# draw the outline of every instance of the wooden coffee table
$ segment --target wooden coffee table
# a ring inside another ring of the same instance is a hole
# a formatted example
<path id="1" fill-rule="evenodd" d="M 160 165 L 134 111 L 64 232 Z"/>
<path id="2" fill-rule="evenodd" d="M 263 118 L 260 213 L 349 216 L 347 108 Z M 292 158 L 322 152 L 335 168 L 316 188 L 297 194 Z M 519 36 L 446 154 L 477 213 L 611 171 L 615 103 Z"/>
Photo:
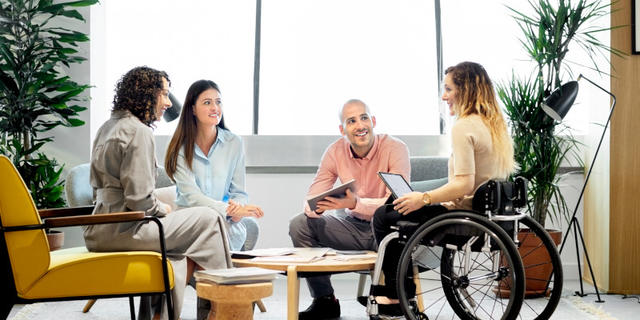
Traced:
<path id="1" fill-rule="evenodd" d="M 350 256 L 348 255 L 330 255 L 311 262 L 302 263 L 300 262 L 259 262 L 248 259 L 233 259 L 233 262 L 236 267 L 258 267 L 281 271 L 287 275 L 287 319 L 294 320 L 298 319 L 300 277 L 313 276 L 314 273 L 325 273 L 330 274 L 346 272 L 351 272 L 373 270 L 377 256 L 376 252 L 370 251 L 365 255 Z M 298 248 L 302 251 L 299 255 L 304 255 L 305 248 Z"/>

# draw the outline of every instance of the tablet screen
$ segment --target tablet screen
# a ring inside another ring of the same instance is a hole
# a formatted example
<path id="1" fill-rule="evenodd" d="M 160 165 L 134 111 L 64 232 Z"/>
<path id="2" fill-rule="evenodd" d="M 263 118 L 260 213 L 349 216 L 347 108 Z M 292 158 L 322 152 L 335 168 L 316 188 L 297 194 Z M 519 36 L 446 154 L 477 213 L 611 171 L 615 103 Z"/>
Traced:
<path id="1" fill-rule="evenodd" d="M 378 172 L 380 177 L 390 190 L 396 198 L 401 197 L 404 195 L 413 191 L 409 183 L 405 180 L 403 176 L 399 174 L 383 172 Z"/>

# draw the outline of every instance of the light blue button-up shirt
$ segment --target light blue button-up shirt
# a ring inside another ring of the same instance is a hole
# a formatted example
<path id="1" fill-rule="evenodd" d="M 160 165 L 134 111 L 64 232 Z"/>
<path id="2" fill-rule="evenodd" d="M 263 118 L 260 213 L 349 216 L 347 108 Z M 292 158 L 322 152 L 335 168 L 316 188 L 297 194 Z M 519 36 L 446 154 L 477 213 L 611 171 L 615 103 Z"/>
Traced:
<path id="1" fill-rule="evenodd" d="M 174 176 L 177 188 L 177 197 L 176 204 L 181 207 L 206 206 L 212 208 L 222 216 L 228 219 L 229 243 L 232 250 L 240 250 L 247 236 L 245 226 L 241 223 L 232 222 L 226 215 L 229 199 L 242 204 L 248 204 L 248 195 L 245 191 L 245 178 L 246 172 L 244 158 L 243 144 L 241 138 L 227 130 L 218 128 L 216 140 L 206 156 L 197 145 L 194 145 L 194 156 L 191 171 L 186 164 L 183 148 L 178 155 L 176 172 Z"/>

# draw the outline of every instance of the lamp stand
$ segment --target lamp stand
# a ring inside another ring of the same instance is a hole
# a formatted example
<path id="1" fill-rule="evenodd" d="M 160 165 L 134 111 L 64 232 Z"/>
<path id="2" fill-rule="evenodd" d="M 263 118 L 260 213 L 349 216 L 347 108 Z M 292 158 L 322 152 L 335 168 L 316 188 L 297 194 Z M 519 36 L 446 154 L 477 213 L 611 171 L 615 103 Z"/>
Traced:
<path id="1" fill-rule="evenodd" d="M 578 81 L 583 78 L 611 96 L 613 100 L 610 112 L 592 161 L 573 213 L 568 227 L 563 239 L 559 251 L 561 254 L 572 227 L 574 228 L 574 236 L 575 242 L 580 285 L 580 292 L 576 291 L 575 294 L 581 297 L 587 296 L 584 292 L 578 242 L 578 234 L 579 234 L 584 254 L 586 258 L 590 273 L 595 289 L 597 296 L 596 302 L 601 303 L 605 302 L 600 297 L 599 291 L 585 244 L 578 220 L 577 220 L 576 215 L 590 176 L 592 172 L 594 164 L 601 146 L 613 112 L 616 104 L 616 97 L 611 93 L 584 76 L 580 75 Z"/>
<path id="2" fill-rule="evenodd" d="M 584 254 L 586 258 L 590 273 L 595 289 L 597 296 L 597 300 L 594 302 L 601 303 L 605 302 L 601 298 L 599 292 L 592 268 L 588 253 L 585 244 L 582 232 L 581 232 L 579 223 L 575 215 L 572 219 L 564 237 L 561 247 L 559 251 L 561 254 L 567 237 L 571 230 L 571 227 L 573 227 L 574 238 L 576 246 L 576 251 L 578 270 L 580 282 L 580 291 L 575 291 L 574 294 L 578 296 L 583 297 L 588 295 L 584 293 L 581 265 L 578 243 L 578 233 L 581 242 Z"/>

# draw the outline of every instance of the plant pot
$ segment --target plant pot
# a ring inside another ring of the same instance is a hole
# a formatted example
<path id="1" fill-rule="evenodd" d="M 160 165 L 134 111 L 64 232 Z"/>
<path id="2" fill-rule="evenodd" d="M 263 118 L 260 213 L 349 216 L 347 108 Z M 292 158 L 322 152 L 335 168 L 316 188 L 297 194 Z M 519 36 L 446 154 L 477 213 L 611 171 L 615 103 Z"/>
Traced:
<path id="1" fill-rule="evenodd" d="M 553 266 L 547 262 L 551 260 L 547 250 L 536 250 L 536 248 L 544 248 L 540 239 L 527 229 L 522 229 L 518 235 L 521 244 L 518 250 L 521 256 L 524 256 L 523 261 L 523 266 L 530 266 L 525 269 L 526 286 L 525 297 L 535 297 L 543 295 L 548 296 L 550 291 L 546 280 L 530 280 L 533 279 L 549 279 L 553 270 Z M 561 242 L 562 232 L 557 230 L 547 230 L 552 239 L 557 246 Z"/>
<path id="2" fill-rule="evenodd" d="M 59 250 L 57 249 L 63 248 L 62 247 L 64 243 L 64 234 L 62 231 L 52 230 L 48 230 L 46 234 L 49 245 L 50 251 Z"/>
<path id="3" fill-rule="evenodd" d="M 548 281 L 542 279 L 549 279 L 553 270 L 553 266 L 549 263 L 550 259 L 548 252 L 539 237 L 528 229 L 521 229 L 518 233 L 518 238 L 520 242 L 518 250 L 525 267 L 525 298 L 534 298 L 542 296 L 549 296 L 551 290 L 548 287 Z M 494 293 L 501 298 L 509 298 L 510 292 L 511 282 L 507 279 L 500 284 L 500 288 L 493 288 Z M 562 231 L 554 230 L 546 230 L 549 234 L 556 245 L 560 244 L 562 236 Z"/>

